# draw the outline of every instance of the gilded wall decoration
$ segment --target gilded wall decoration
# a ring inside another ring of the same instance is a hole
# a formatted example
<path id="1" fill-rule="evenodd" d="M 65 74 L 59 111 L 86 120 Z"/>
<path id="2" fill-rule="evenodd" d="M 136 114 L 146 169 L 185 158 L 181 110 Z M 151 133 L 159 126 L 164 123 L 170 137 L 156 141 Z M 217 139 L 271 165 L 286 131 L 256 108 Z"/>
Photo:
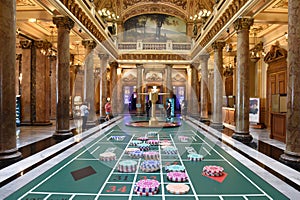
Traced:
<path id="1" fill-rule="evenodd" d="M 147 73 L 145 77 L 145 80 L 149 82 L 157 81 L 161 81 L 163 80 L 162 73 L 155 72 L 151 71 L 152 72 Z"/>
<path id="2" fill-rule="evenodd" d="M 16 3 L 17 6 L 36 6 L 36 4 L 31 0 L 17 0 Z"/>
<path id="3" fill-rule="evenodd" d="M 180 73 L 176 73 L 176 74 L 172 76 L 172 82 L 185 82 L 186 80 L 186 79 L 185 75 L 184 75 Z"/>

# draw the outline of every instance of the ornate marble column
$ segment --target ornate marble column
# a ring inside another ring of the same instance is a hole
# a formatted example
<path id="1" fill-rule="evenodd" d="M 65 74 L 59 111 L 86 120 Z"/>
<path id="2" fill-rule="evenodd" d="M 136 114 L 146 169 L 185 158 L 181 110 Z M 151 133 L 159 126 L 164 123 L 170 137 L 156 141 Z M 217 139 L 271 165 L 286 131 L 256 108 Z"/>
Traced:
<path id="1" fill-rule="evenodd" d="M 190 115 L 194 117 L 199 117 L 198 104 L 197 86 L 198 84 L 198 71 L 197 69 L 199 65 L 199 63 L 193 63 L 193 65 L 191 67 L 191 92 L 189 97 L 190 99 L 190 104 L 188 105 L 191 109 Z"/>
<path id="2" fill-rule="evenodd" d="M 300 29 L 299 25 L 300 17 L 299 13 L 300 2 L 297 0 L 290 0 L 288 6 L 288 19 L 289 17 L 288 31 L 289 35 L 288 40 L 288 77 L 287 100 L 287 112 L 286 135 L 286 148 L 284 154 L 280 155 L 280 160 L 286 164 L 300 171 L 300 78 L 300 59 L 299 61 L 300 54 L 300 42 Z"/>
<path id="3" fill-rule="evenodd" d="M 4 167 L 17 161 L 21 159 L 22 155 L 18 150 L 16 144 L 16 108 L 15 73 L 16 45 L 16 39 L 15 35 L 16 27 L 16 17 L 16 1 L 0 1 L 0 32 L 6 34 L 2 34 L 0 38 L 0 46 L 2 47 L 0 50 L 0 72 L 1 76 L 0 97 L 0 115 L 1 119 L 0 134 L 1 141 L 0 142 L 0 168 Z"/>
<path id="4" fill-rule="evenodd" d="M 166 91 L 164 92 L 169 93 L 167 96 L 168 98 L 172 98 L 173 97 L 173 93 L 172 78 L 172 66 L 174 65 L 167 64 L 166 67 Z"/>
<path id="5" fill-rule="evenodd" d="M 70 84 L 69 77 L 70 79 L 69 72 L 70 68 L 69 64 L 70 60 L 69 41 L 70 41 L 69 37 L 70 31 L 74 26 L 74 22 L 70 18 L 62 16 L 58 16 L 53 18 L 53 23 L 56 24 L 58 35 L 57 42 L 58 40 L 57 50 L 58 48 L 57 55 L 58 62 L 57 65 L 57 99 L 56 106 L 57 104 L 56 115 L 56 130 L 53 137 L 58 140 L 63 140 L 72 136 L 72 132 L 70 131 L 69 114 L 69 110 Z"/>
<path id="6" fill-rule="evenodd" d="M 49 57 L 50 65 L 50 107 L 50 119 L 56 119 L 56 85 L 56 67 L 57 57 L 55 56 L 51 56 Z"/>
<path id="7" fill-rule="evenodd" d="M 119 113 L 123 114 L 124 112 L 124 102 L 122 93 L 123 93 L 122 75 L 122 68 L 118 67 L 117 70 L 117 89 L 118 93 L 117 98 L 118 109 L 118 113 Z"/>
<path id="8" fill-rule="evenodd" d="M 137 72 L 137 88 L 136 86 L 137 90 L 137 113 L 135 114 L 140 115 L 142 114 L 142 95 L 139 93 L 142 93 L 142 89 L 143 83 L 142 84 L 143 76 L 143 65 L 141 64 L 136 64 Z"/>
<path id="9" fill-rule="evenodd" d="M 89 104 L 90 112 L 89 110 L 89 115 L 87 121 L 87 127 L 92 127 L 96 125 L 97 119 L 94 103 L 95 96 L 94 77 L 94 60 L 93 62 L 94 56 L 94 49 L 96 46 L 96 42 L 92 40 L 84 40 L 83 39 L 82 44 L 85 48 L 85 52 L 84 71 L 84 96 L 83 101 L 85 101 Z"/>
<path id="10" fill-rule="evenodd" d="M 223 91 L 223 54 L 222 50 L 225 45 L 225 42 L 213 42 L 212 46 L 214 50 L 214 80 L 213 103 L 213 107 L 212 122 L 210 126 L 220 131 L 223 129 L 222 114 Z"/>
<path id="11" fill-rule="evenodd" d="M 112 62 L 110 65 L 110 69 L 111 79 L 110 83 L 111 99 L 112 111 L 113 115 L 116 115 L 118 112 L 118 104 L 119 104 L 118 100 L 118 96 L 121 96 L 117 86 L 118 86 L 118 80 L 117 73 L 118 63 L 116 62 Z"/>
<path id="12" fill-rule="evenodd" d="M 99 113 L 101 118 L 105 118 L 106 114 L 105 113 L 105 107 L 104 107 L 106 103 L 108 95 L 107 88 L 108 83 L 107 80 L 107 68 L 108 60 L 109 56 L 106 54 L 98 54 L 100 61 L 100 111 Z"/>
<path id="13" fill-rule="evenodd" d="M 249 47 L 249 30 L 252 25 L 254 20 L 247 18 L 240 18 L 234 22 L 234 27 L 237 33 L 237 57 L 236 80 L 236 95 L 235 114 L 235 118 L 236 124 L 235 131 L 232 137 L 246 144 L 251 142 L 253 138 L 252 137 L 249 132 L 249 112 L 250 108 L 249 107 L 250 100 L 249 89 L 250 91 L 249 84 L 249 66 L 250 62 Z"/>
<path id="14" fill-rule="evenodd" d="M 201 82 L 200 107 L 200 121 L 207 122 L 208 122 L 209 118 L 208 120 L 208 60 L 210 56 L 208 54 L 206 55 L 200 55 L 201 74 Z"/>
<path id="15" fill-rule="evenodd" d="M 187 74 L 186 89 L 186 94 L 187 110 L 187 116 L 190 116 L 191 111 L 192 107 L 190 106 L 192 101 L 191 100 L 191 90 L 192 92 L 191 83 L 191 78 L 192 70 L 190 66 L 188 69 L 187 67 Z"/>

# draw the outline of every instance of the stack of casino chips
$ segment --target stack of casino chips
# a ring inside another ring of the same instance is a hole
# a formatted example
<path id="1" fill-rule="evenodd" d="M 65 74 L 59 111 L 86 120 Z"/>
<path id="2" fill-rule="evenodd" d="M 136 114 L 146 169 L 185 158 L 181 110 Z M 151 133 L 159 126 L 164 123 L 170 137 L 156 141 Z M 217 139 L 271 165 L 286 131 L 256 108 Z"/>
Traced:
<path id="1" fill-rule="evenodd" d="M 170 140 L 160 140 L 159 145 L 162 146 L 171 146 L 172 144 Z"/>
<path id="2" fill-rule="evenodd" d="M 159 152 L 157 151 L 147 151 L 149 152 L 144 152 L 143 155 L 145 160 L 159 160 L 160 156 L 159 158 Z"/>
<path id="3" fill-rule="evenodd" d="M 126 154 L 130 154 L 132 152 L 140 150 L 139 148 L 126 148 L 125 151 Z"/>
<path id="4" fill-rule="evenodd" d="M 224 171 L 224 168 L 220 166 L 216 166 L 212 165 L 213 166 L 204 166 L 203 171 L 204 174 L 210 176 L 219 177 L 217 176 L 222 176 Z"/>
<path id="5" fill-rule="evenodd" d="M 145 137 L 141 137 L 137 138 L 138 140 L 143 141 L 147 141 L 148 139 L 148 137 L 144 136 Z"/>
<path id="6" fill-rule="evenodd" d="M 145 160 L 147 161 L 143 161 L 140 166 L 140 169 L 144 172 L 151 172 L 158 171 L 160 168 L 160 162 L 156 160 Z"/>
<path id="7" fill-rule="evenodd" d="M 159 145 L 159 140 L 147 140 L 147 143 L 153 146 L 155 146 Z"/>
<path id="8" fill-rule="evenodd" d="M 172 146 L 167 146 L 163 148 L 164 153 L 166 154 L 173 155 L 177 154 L 177 148 Z"/>
<path id="9" fill-rule="evenodd" d="M 137 168 L 137 162 L 133 160 L 122 160 L 124 161 L 120 161 L 117 168 L 119 172 L 129 172 L 127 173 L 135 172 Z"/>
<path id="10" fill-rule="evenodd" d="M 170 183 L 172 184 L 168 184 L 166 187 L 167 191 L 173 194 L 179 195 L 184 194 L 188 192 L 190 188 L 187 184 L 181 183 Z"/>
<path id="11" fill-rule="evenodd" d="M 112 152 L 103 152 L 105 153 L 101 153 L 99 156 L 99 159 L 103 161 L 111 161 L 116 160 L 116 154 Z"/>
<path id="12" fill-rule="evenodd" d="M 188 180 L 188 177 L 186 173 L 184 172 L 168 172 L 167 175 L 168 180 L 172 181 L 173 182 L 184 182 Z"/>
<path id="13" fill-rule="evenodd" d="M 140 140 L 132 140 L 130 143 L 131 146 L 137 146 L 137 145 L 142 143 L 142 141 Z"/>
<path id="14" fill-rule="evenodd" d="M 146 151 L 150 150 L 150 144 L 144 143 L 139 144 L 137 145 L 140 150 L 142 151 Z"/>
<path id="15" fill-rule="evenodd" d="M 144 152 L 140 150 L 135 150 L 137 151 L 133 151 L 129 153 L 129 156 L 133 158 L 142 158 L 144 153 Z"/>
<path id="16" fill-rule="evenodd" d="M 137 195 L 144 196 L 151 196 L 157 194 L 159 189 L 160 184 L 157 180 L 151 179 L 142 179 L 144 180 L 140 180 L 135 184 L 134 191 Z"/>
<path id="17" fill-rule="evenodd" d="M 192 154 L 188 154 L 188 159 L 191 161 L 202 161 L 203 160 L 203 156 L 199 154 L 193 153 Z"/>
<path id="18" fill-rule="evenodd" d="M 170 165 L 165 167 L 166 172 L 185 172 L 185 167 L 181 165 Z"/>

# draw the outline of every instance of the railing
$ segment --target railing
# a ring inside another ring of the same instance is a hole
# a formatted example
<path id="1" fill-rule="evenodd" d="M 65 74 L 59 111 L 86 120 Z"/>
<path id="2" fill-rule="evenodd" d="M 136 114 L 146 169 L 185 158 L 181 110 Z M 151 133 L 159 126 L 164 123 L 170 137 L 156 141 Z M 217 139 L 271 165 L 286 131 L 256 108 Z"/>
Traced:
<path id="1" fill-rule="evenodd" d="M 118 49 L 121 50 L 167 50 L 186 51 L 190 51 L 192 47 L 192 43 L 173 43 L 172 41 L 168 41 L 164 43 L 162 42 L 151 42 L 153 43 L 138 41 L 136 42 L 119 42 L 118 45 Z"/>

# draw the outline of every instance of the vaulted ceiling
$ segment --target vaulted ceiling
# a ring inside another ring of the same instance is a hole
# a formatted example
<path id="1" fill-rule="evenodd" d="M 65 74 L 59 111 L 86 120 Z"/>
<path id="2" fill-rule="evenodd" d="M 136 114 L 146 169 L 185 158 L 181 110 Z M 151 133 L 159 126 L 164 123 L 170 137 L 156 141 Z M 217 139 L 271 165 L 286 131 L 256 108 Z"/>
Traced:
<path id="1" fill-rule="evenodd" d="M 108 9 L 117 15 L 121 24 L 131 17 L 143 14 L 158 13 L 166 14 L 178 17 L 182 19 L 188 23 L 193 21 L 189 18 L 198 13 L 200 9 L 206 9 L 213 12 L 217 2 L 224 2 L 221 4 L 226 4 L 229 0 L 181 0 L 93 0 L 21 0 L 17 0 L 17 33 L 21 33 L 18 37 L 17 41 L 22 40 L 24 36 L 36 40 L 47 40 L 53 43 L 55 49 L 57 35 L 56 28 L 52 20 L 54 15 L 66 14 L 56 7 L 63 2 L 72 2 L 80 4 L 86 2 L 94 4 L 96 12 L 104 8 Z M 288 0 L 236 0 L 236 2 L 245 2 L 250 5 L 243 10 L 242 16 L 254 18 L 254 24 L 251 30 L 251 36 L 255 32 L 256 37 L 263 38 L 266 34 L 276 30 L 283 25 L 287 26 L 288 20 L 288 7 Z M 84 31 L 82 31 L 82 27 L 75 23 L 75 27 L 71 30 L 70 37 L 70 50 L 72 54 L 77 54 L 84 55 L 84 50 L 80 42 L 84 39 L 89 39 L 92 37 Z M 218 39 L 227 41 L 231 36 L 231 41 L 235 42 L 233 26 L 228 26 L 227 29 L 221 29 L 224 27 L 219 27 Z M 37 20 L 31 22 L 28 20 L 32 18 Z M 205 40 L 204 36 L 201 38 L 200 39 Z M 219 24 L 220 20 L 215 22 Z M 225 21 L 223 18 L 221 22 Z M 227 12 L 229 12 L 228 7 Z"/>

